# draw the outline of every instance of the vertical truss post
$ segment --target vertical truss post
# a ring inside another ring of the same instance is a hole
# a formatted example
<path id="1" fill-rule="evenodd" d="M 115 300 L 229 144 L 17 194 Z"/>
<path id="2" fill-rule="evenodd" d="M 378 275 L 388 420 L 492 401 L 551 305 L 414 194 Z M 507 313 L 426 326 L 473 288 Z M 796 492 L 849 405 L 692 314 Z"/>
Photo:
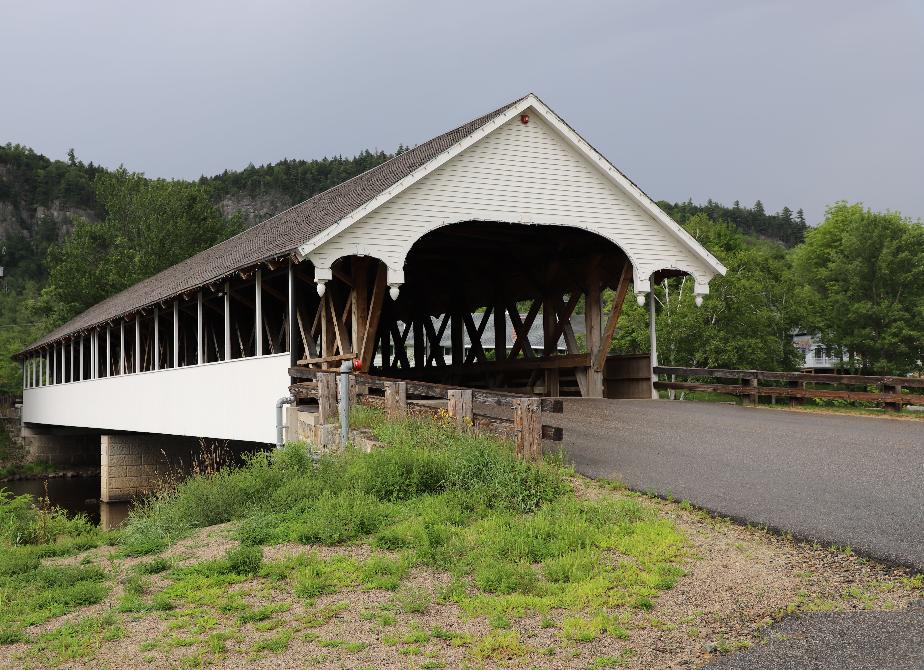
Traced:
<path id="1" fill-rule="evenodd" d="M 585 305 L 585 319 L 586 341 L 588 352 L 592 354 L 600 349 L 602 337 L 602 306 L 601 285 L 598 267 L 595 263 L 588 275 Z M 593 365 L 587 367 L 587 396 L 599 398 L 603 396 L 603 372 L 595 369 Z"/>
<path id="2" fill-rule="evenodd" d="M 230 293 L 230 282 L 226 282 L 224 286 L 224 354 L 223 358 L 227 361 L 232 359 L 231 342 Z M 290 283 L 290 291 L 291 289 L 291 281 Z"/>
<path id="3" fill-rule="evenodd" d="M 155 306 L 153 320 L 154 318 L 154 342 L 153 351 L 152 368 L 155 372 L 160 369 L 159 324 L 159 308 Z"/>
<path id="4" fill-rule="evenodd" d="M 203 297 L 202 292 L 200 289 L 197 293 L 197 365 L 200 365 L 204 363 L 204 350 L 203 323 Z"/>
<path id="5" fill-rule="evenodd" d="M 179 299 L 173 301 L 173 319 L 172 323 L 173 327 L 173 368 L 175 369 L 179 367 Z"/>
<path id="6" fill-rule="evenodd" d="M 140 331 L 140 322 L 141 316 L 138 312 L 135 319 L 135 336 L 134 359 L 134 372 L 139 373 L 141 370 L 141 354 Z"/>
<path id="7" fill-rule="evenodd" d="M 263 356 L 263 338 L 262 315 L 262 268 L 257 268 L 255 272 L 255 356 Z"/>

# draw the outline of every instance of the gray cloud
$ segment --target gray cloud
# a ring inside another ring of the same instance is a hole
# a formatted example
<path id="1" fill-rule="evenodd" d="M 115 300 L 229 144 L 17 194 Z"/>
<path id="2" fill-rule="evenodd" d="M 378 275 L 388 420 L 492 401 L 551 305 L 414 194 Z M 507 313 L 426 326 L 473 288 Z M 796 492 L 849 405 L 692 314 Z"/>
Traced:
<path id="1" fill-rule="evenodd" d="M 924 10 L 919 0 L 844 1 L 840 0 L 585 2 L 350 2 L 178 2 L 136 3 L 98 0 L 1 3 L 0 140 L 24 143 L 56 158 L 73 146 L 82 158 L 114 167 L 120 163 L 153 176 L 189 178 L 287 157 L 307 158 L 415 143 L 533 90 L 655 198 L 763 202 L 768 209 L 804 207 L 811 222 L 818 222 L 826 204 L 844 198 L 924 217 L 924 103 Z"/>

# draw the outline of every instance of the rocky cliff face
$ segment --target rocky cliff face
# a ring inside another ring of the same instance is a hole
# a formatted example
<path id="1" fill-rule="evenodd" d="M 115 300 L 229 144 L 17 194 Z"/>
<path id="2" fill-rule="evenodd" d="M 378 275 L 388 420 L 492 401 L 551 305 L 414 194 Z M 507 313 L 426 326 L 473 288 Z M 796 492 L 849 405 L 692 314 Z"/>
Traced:
<path id="1" fill-rule="evenodd" d="M 96 221 L 97 217 L 96 213 L 84 208 L 67 206 L 56 200 L 46 206 L 40 205 L 30 208 L 18 203 L 7 201 L 0 201 L 0 240 L 19 233 L 24 233 L 28 238 L 32 238 L 40 222 L 47 222 L 53 225 L 57 232 L 56 239 L 60 239 L 65 235 L 70 232 L 78 218 Z"/>
<path id="2" fill-rule="evenodd" d="M 289 198 L 280 192 L 272 191 L 264 194 L 252 195 L 242 193 L 226 196 L 216 203 L 223 216 L 230 217 L 236 214 L 240 215 L 245 226 L 249 228 L 269 218 L 293 205 Z"/>

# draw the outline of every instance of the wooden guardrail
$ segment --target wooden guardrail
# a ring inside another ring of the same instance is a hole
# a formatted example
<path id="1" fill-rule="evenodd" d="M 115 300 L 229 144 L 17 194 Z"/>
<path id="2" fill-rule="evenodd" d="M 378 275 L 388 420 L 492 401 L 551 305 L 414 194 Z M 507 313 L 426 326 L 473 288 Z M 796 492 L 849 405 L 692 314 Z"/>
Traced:
<path id="1" fill-rule="evenodd" d="M 350 373 L 351 398 L 364 397 L 371 400 L 370 388 L 384 391 L 382 405 L 390 418 L 400 418 L 412 413 L 433 415 L 444 409 L 459 426 L 469 426 L 497 434 L 513 435 L 518 456 L 533 459 L 541 458 L 541 440 L 559 441 L 563 440 L 563 428 L 543 424 L 542 417 L 544 413 L 561 413 L 564 405 L 560 399 L 527 397 L 512 393 L 369 375 L 364 373 Z M 290 386 L 290 392 L 297 398 L 318 398 L 322 423 L 336 406 L 336 385 L 333 381 L 335 374 L 301 367 L 289 369 L 290 377 L 303 380 Z M 510 408 L 513 412 L 512 419 L 478 410 L 482 407 Z M 415 395 L 419 400 L 407 398 Z"/>
<path id="2" fill-rule="evenodd" d="M 749 399 L 752 404 L 757 404 L 759 396 L 768 396 L 789 398 L 791 404 L 799 404 L 806 398 L 835 399 L 881 403 L 889 409 L 901 410 L 902 405 L 915 404 L 924 404 L 924 393 L 910 391 L 924 388 L 924 378 L 889 376 L 823 374 L 750 370 L 717 369 L 658 366 L 654 368 L 654 374 L 675 377 L 727 380 L 737 380 L 738 383 L 694 381 L 658 381 L 654 383 L 655 388 L 661 390 L 704 391 L 726 393 Z M 877 386 L 878 391 L 860 390 L 848 387 L 864 387 Z M 849 388 L 818 388 L 819 384 L 829 386 L 835 385 Z"/>

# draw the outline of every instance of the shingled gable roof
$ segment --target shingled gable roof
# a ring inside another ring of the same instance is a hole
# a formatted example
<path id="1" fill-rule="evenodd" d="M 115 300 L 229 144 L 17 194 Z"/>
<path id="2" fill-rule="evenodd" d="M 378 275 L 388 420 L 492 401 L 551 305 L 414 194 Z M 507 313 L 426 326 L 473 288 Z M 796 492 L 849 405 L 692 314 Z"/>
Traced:
<path id="1" fill-rule="evenodd" d="M 238 234 L 116 294 L 97 304 L 35 342 L 20 353 L 26 353 L 78 332 L 87 330 L 143 308 L 157 304 L 221 279 L 241 269 L 292 254 L 299 246 L 400 182 L 439 155 L 522 101 L 525 96 L 400 154 L 386 162 L 286 210 Z"/>

